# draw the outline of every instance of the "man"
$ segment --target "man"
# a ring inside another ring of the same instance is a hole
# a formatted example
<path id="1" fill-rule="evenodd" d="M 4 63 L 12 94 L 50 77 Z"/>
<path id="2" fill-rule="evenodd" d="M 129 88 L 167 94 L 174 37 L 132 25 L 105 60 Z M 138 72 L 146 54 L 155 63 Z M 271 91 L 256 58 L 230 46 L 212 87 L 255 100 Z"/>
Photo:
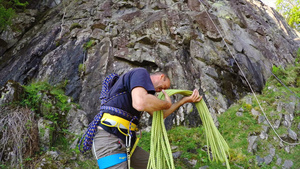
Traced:
<path id="1" fill-rule="evenodd" d="M 130 147 L 132 147 L 136 139 L 135 129 L 139 122 L 141 116 L 144 111 L 148 113 L 152 116 L 154 111 L 164 110 L 164 119 L 179 107 L 185 103 L 192 102 L 199 102 L 202 98 L 199 94 L 198 90 L 194 90 L 191 96 L 182 98 L 181 100 L 173 104 L 172 103 L 170 98 L 164 90 L 170 88 L 170 80 L 167 75 L 161 72 L 157 72 L 150 75 L 145 68 L 136 68 L 120 76 L 108 93 L 109 98 L 107 102 L 100 108 L 103 113 L 100 124 L 98 124 L 96 133 L 93 140 L 92 151 L 98 162 L 100 169 L 107 167 L 113 169 L 123 169 L 128 168 L 127 161 L 114 161 L 120 159 L 124 159 L 124 156 L 117 156 L 126 153 L 126 147 L 125 145 L 129 135 L 132 136 L 131 139 Z M 143 169 L 147 168 L 149 153 L 137 146 L 130 159 L 130 166 L 133 168 Z M 166 97 L 164 101 L 157 98 L 154 94 L 162 91 Z"/>

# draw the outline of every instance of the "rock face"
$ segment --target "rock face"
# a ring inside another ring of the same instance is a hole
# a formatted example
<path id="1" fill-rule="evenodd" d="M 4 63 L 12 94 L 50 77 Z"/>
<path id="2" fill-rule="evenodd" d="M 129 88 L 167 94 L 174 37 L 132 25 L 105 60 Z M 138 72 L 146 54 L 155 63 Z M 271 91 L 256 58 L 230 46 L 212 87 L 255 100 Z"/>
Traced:
<path id="1" fill-rule="evenodd" d="M 24 26 L 17 33 L 10 29 L 1 33 L 0 38 L 0 86 L 4 85 L 8 80 L 14 80 L 22 84 L 26 84 L 33 80 L 47 80 L 53 85 L 67 81 L 66 94 L 74 98 L 88 115 L 90 121 L 98 111 L 100 103 L 98 98 L 101 90 L 101 82 L 107 74 L 114 72 L 121 74 L 135 67 L 146 67 L 149 71 L 162 70 L 167 72 L 172 82 L 172 88 L 191 89 L 198 88 L 209 106 L 212 114 L 223 113 L 233 101 L 240 98 L 250 91 L 247 83 L 249 83 L 255 91 L 260 91 L 263 87 L 266 80 L 271 74 L 272 65 L 284 67 L 287 63 L 293 63 L 296 56 L 296 51 L 300 45 L 298 33 L 291 29 L 280 15 L 273 9 L 264 5 L 258 0 L 249 1 L 245 0 L 229 1 L 198 0 L 176 1 L 149 1 L 143 0 L 139 1 L 91 0 L 67 1 L 37 1 L 36 5 L 31 5 L 28 13 L 15 20 L 16 24 Z M 187 125 L 198 125 L 200 121 L 189 123 L 198 113 L 182 113 L 188 121 Z M 170 116 L 170 124 L 181 120 L 182 115 Z M 182 111 L 186 112 L 189 107 L 184 107 Z"/>

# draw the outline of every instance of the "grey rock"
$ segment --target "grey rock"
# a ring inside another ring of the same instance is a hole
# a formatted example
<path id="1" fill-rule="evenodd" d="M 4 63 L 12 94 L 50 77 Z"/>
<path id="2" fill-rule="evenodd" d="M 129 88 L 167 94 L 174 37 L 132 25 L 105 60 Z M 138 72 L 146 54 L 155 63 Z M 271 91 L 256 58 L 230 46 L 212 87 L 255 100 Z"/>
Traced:
<path id="1" fill-rule="evenodd" d="M 57 160 L 59 156 L 58 152 L 56 151 L 47 151 L 46 154 L 51 156 L 53 160 Z"/>
<path id="2" fill-rule="evenodd" d="M 285 160 L 282 166 L 282 169 L 288 169 L 292 168 L 293 164 L 294 163 L 290 160 Z"/>
<path id="3" fill-rule="evenodd" d="M 197 160 L 196 160 L 192 159 L 194 160 L 189 160 L 189 164 L 193 166 L 193 167 L 197 164 Z"/>
<path id="4" fill-rule="evenodd" d="M 255 110 L 256 109 L 251 109 L 251 114 L 254 116 L 259 116 L 260 114 L 261 113 Z"/>
<path id="5" fill-rule="evenodd" d="M 291 124 L 292 122 L 290 114 L 285 114 L 284 117 L 284 124 L 287 128 L 291 127 Z"/>
<path id="6" fill-rule="evenodd" d="M 266 132 L 262 131 L 259 136 L 260 138 L 264 140 L 264 139 L 268 139 L 268 134 Z"/>
<path id="7" fill-rule="evenodd" d="M 239 117 L 243 116 L 243 113 L 239 111 L 236 113 L 236 116 L 240 116 Z"/>
<path id="8" fill-rule="evenodd" d="M 279 145 L 282 149 L 284 146 L 284 145 L 282 141 L 280 141 Z"/>
<path id="9" fill-rule="evenodd" d="M 259 138 L 257 137 L 259 136 L 249 136 L 251 137 L 247 137 L 249 138 L 247 139 L 249 144 L 248 145 L 248 149 L 247 149 L 249 153 L 253 153 L 252 154 L 256 152 L 257 150 L 257 142 Z"/>
<path id="10" fill-rule="evenodd" d="M 290 129 L 288 129 L 288 136 L 292 139 L 296 141 L 297 139 L 297 133 Z"/>
<path id="11" fill-rule="evenodd" d="M 265 120 L 265 116 L 261 115 L 258 117 L 258 122 L 259 124 L 264 122 Z"/>
<path id="12" fill-rule="evenodd" d="M 182 153 L 183 152 L 180 151 L 172 153 L 173 158 L 176 159 L 180 157 Z"/>
<path id="13" fill-rule="evenodd" d="M 203 166 L 198 169 L 208 169 L 210 167 L 208 166 Z"/>
<path id="14" fill-rule="evenodd" d="M 280 165 L 282 162 L 282 160 L 279 156 L 276 161 L 276 165 Z"/>
<path id="15" fill-rule="evenodd" d="M 270 154 L 268 155 L 265 157 L 264 156 L 264 161 L 266 165 L 268 165 L 272 162 L 273 158 L 274 157 Z"/>
<path id="16" fill-rule="evenodd" d="M 286 104 L 285 108 L 288 113 L 290 114 L 294 114 L 296 105 L 295 102 L 288 102 L 290 103 Z"/>
<path id="17" fill-rule="evenodd" d="M 290 147 L 289 146 L 285 146 L 284 149 L 287 153 L 290 153 Z"/>
<path id="18" fill-rule="evenodd" d="M 284 120 L 282 123 L 284 126 L 288 128 L 291 127 L 291 122 L 289 121 Z"/>
<path id="19" fill-rule="evenodd" d="M 257 165 L 260 166 L 265 162 L 264 158 L 259 157 L 261 156 L 256 156 Z"/>
<path id="20" fill-rule="evenodd" d="M 8 104 L 13 102 L 16 101 L 20 101 L 22 96 L 24 93 L 24 88 L 18 82 L 12 81 L 8 81 L 4 86 L 0 88 L 0 106 L 8 105 Z"/>
<path id="21" fill-rule="evenodd" d="M 241 112 L 244 112 L 244 109 L 242 107 L 237 111 Z"/>
<path id="22" fill-rule="evenodd" d="M 55 127 L 53 122 L 48 120 L 46 120 L 42 118 L 41 117 L 38 121 L 39 138 L 40 146 L 47 150 L 49 149 L 53 142 L 53 134 L 54 130 L 50 128 L 54 128 Z"/>
<path id="23" fill-rule="evenodd" d="M 275 148 L 270 148 L 270 154 L 273 158 L 275 156 L 276 150 Z"/>
<path id="24" fill-rule="evenodd" d="M 277 111 L 276 109 L 277 112 L 281 112 L 283 107 L 284 103 L 280 102 L 277 104 Z"/>
<path id="25" fill-rule="evenodd" d="M 269 132 L 270 127 L 268 126 L 263 125 L 262 127 L 264 132 L 267 133 Z"/>
<path id="26" fill-rule="evenodd" d="M 281 121 L 277 119 L 274 124 L 274 128 L 277 129 L 279 128 Z"/>
<path id="27" fill-rule="evenodd" d="M 246 104 L 252 105 L 252 98 L 250 97 L 245 97 L 245 100 Z"/>

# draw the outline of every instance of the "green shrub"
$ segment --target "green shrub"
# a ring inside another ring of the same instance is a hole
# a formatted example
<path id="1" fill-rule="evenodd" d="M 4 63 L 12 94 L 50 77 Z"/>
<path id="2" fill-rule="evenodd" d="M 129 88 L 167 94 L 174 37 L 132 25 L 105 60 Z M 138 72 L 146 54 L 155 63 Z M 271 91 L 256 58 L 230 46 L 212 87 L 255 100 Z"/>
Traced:
<path id="1" fill-rule="evenodd" d="M 12 22 L 12 19 L 15 15 L 15 11 L 11 8 L 6 9 L 1 3 L 0 5 L 0 31 L 5 30 L 6 26 L 10 26 L 12 24 L 11 20 Z"/>
<path id="2" fill-rule="evenodd" d="M 94 40 L 90 40 L 85 44 L 84 45 L 84 50 L 87 50 L 96 44 L 96 41 Z"/>
<path id="3" fill-rule="evenodd" d="M 14 1 L 8 0 L 0 0 L 0 31 L 5 30 L 7 27 L 12 25 L 12 20 L 16 15 L 16 9 L 20 8 L 20 7 L 24 9 L 28 4 L 28 2 L 22 3 L 18 0 L 12 0 Z"/>
<path id="4" fill-rule="evenodd" d="M 66 128 L 67 124 L 65 120 L 66 115 L 71 108 L 71 104 L 73 104 L 68 101 L 69 97 L 65 95 L 63 90 L 62 87 L 66 86 L 67 81 L 64 81 L 63 84 L 57 85 L 58 86 L 53 86 L 46 82 L 36 82 L 24 87 L 25 89 L 25 94 L 21 103 L 21 105 L 28 107 L 34 111 L 40 116 L 44 117 L 44 118 L 53 122 L 59 126 L 61 128 Z M 45 101 L 45 98 L 49 98 L 47 99 Z"/>

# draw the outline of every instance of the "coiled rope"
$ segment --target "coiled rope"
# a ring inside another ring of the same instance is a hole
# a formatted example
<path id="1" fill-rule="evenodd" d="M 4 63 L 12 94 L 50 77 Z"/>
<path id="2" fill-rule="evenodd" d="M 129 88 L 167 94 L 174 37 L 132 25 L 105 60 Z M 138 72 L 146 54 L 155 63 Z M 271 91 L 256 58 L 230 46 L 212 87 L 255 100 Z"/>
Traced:
<path id="1" fill-rule="evenodd" d="M 153 113 L 153 118 L 151 131 L 150 150 L 150 154 L 147 168 L 156 169 L 175 169 L 174 165 L 173 158 L 167 134 L 163 120 L 163 111 L 157 111 Z M 200 102 L 194 103 L 197 109 L 203 124 L 205 131 L 206 138 L 208 149 L 207 153 L 208 153 L 209 160 L 225 162 L 228 169 L 230 169 L 228 158 L 229 156 L 229 147 L 228 145 L 216 127 L 209 111 L 203 98 Z M 187 90 L 169 89 L 164 91 L 170 96 L 176 94 L 181 94 L 187 96 L 192 94 L 194 92 Z M 161 92 L 158 97 L 163 100 L 165 95 Z M 211 153 L 213 159 L 209 158 Z"/>

